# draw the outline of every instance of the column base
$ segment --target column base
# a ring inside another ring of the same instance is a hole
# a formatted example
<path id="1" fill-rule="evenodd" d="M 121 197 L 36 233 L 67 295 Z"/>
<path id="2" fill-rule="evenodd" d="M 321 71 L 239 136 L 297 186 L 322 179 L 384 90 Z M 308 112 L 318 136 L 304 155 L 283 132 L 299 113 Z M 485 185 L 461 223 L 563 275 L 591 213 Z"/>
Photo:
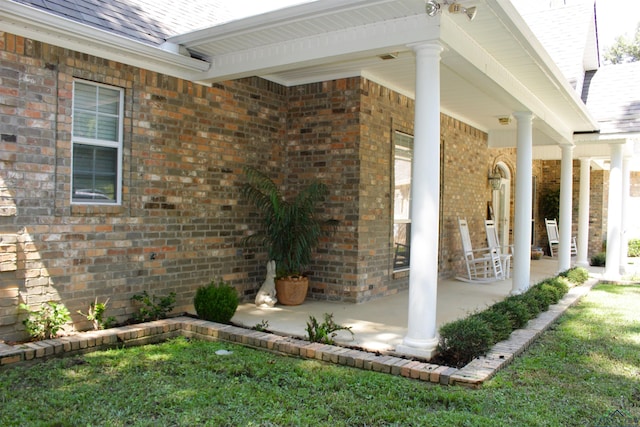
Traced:
<path id="1" fill-rule="evenodd" d="M 430 360 L 436 355 L 436 351 L 439 340 L 436 338 L 429 340 L 416 340 L 405 337 L 402 344 L 398 345 L 395 350 L 398 353 L 404 355 L 423 359 Z"/>

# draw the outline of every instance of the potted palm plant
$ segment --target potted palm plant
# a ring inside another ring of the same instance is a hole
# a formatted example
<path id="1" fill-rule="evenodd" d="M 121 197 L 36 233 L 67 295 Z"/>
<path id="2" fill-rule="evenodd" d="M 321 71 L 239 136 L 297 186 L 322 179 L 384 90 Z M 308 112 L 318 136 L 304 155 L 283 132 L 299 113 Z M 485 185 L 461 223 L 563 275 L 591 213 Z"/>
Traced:
<path id="1" fill-rule="evenodd" d="M 327 225 L 335 227 L 337 220 L 321 220 L 316 213 L 318 203 L 322 201 L 328 192 L 327 186 L 315 180 L 291 199 L 286 199 L 276 184 L 268 176 L 254 168 L 248 166 L 245 170 L 247 181 L 242 188 L 243 195 L 255 206 L 262 216 L 262 225 L 261 229 L 245 238 L 245 244 L 266 247 L 270 260 L 276 260 L 276 289 L 278 302 L 285 305 L 297 305 L 302 303 L 306 297 L 308 286 L 308 278 L 304 270 L 311 260 L 313 250 L 317 245 Z"/>

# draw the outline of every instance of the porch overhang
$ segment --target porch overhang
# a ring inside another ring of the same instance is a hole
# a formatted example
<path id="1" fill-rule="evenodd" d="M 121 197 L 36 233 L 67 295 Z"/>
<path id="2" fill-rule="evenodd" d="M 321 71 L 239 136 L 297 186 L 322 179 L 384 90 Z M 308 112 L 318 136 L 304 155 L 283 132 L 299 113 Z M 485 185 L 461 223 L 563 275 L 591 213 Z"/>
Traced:
<path id="1" fill-rule="evenodd" d="M 534 145 L 553 145 L 571 142 L 573 133 L 595 131 L 599 127 L 566 79 L 508 0 L 459 0 L 462 5 L 477 7 L 478 13 L 473 22 L 461 14 L 450 14 L 446 11 L 434 17 L 426 15 L 424 0 L 318 0 L 170 37 L 165 44 L 156 46 L 106 32 L 78 22 L 9 0 L 0 0 L 0 29 L 33 39 L 197 82 L 207 84 L 250 76 L 258 76 L 286 86 L 358 76 L 377 82 L 411 98 L 415 98 L 415 56 L 410 46 L 416 43 L 437 40 L 445 47 L 441 61 L 441 111 L 487 133 L 491 147 L 515 147 L 515 124 L 500 125 L 500 119 L 519 111 L 531 111 L 534 115 Z"/>

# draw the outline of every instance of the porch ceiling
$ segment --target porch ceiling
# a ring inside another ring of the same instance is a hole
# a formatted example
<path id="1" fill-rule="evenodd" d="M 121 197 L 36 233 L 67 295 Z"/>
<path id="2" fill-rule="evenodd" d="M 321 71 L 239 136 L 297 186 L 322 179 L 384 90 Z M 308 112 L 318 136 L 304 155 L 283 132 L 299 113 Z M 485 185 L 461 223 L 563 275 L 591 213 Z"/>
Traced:
<path id="1" fill-rule="evenodd" d="M 441 64 L 441 107 L 443 112 L 489 133 L 490 146 L 515 146 L 515 122 L 506 126 L 499 124 L 498 118 L 508 116 L 513 112 L 526 110 L 534 112 L 534 145 L 543 145 L 572 142 L 574 132 L 597 130 L 597 124 L 587 111 L 583 103 L 508 0 L 464 0 L 459 3 L 477 6 L 479 12 L 472 22 L 464 16 L 450 14 L 446 11 L 435 17 L 425 15 L 425 0 L 322 0 L 308 3 L 172 37 L 167 41 L 187 48 L 193 54 L 212 63 L 212 67 L 195 78 L 200 81 L 210 83 L 254 74 L 287 86 L 345 77 L 361 76 L 380 83 L 412 98 L 415 93 L 415 57 L 409 45 L 429 40 L 440 40 L 444 47 Z M 392 54 L 396 59 L 383 60 L 379 57 L 384 54 Z"/>

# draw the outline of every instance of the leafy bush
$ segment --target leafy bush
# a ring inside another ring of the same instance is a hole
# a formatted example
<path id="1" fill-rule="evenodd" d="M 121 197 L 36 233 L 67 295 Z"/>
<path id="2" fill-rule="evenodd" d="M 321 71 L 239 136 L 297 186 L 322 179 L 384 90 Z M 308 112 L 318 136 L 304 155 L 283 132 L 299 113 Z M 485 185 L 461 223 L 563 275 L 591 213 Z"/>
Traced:
<path id="1" fill-rule="evenodd" d="M 466 318 L 457 320 L 444 325 L 440 329 L 440 337 L 438 347 L 438 351 L 442 357 L 448 361 L 453 367 L 461 367 L 468 363 L 476 357 L 485 354 L 490 348 L 493 343 L 493 332 L 485 321 L 476 316 L 472 316 Z"/>
<path id="2" fill-rule="evenodd" d="M 589 273 L 585 268 L 579 267 L 575 267 L 560 273 L 559 276 L 567 279 L 571 282 L 575 284 L 581 284 L 587 281 L 589 277 Z M 606 254 L 604 257 L 606 261 Z"/>
<path id="3" fill-rule="evenodd" d="M 333 319 L 333 314 L 325 313 L 324 316 L 325 321 L 320 324 L 314 316 L 310 316 L 310 320 L 307 323 L 307 337 L 310 342 L 318 342 L 328 344 L 334 344 L 334 339 L 338 330 L 345 330 L 353 334 L 350 327 L 346 327 L 335 323 Z"/>
<path id="4" fill-rule="evenodd" d="M 508 339 L 513 329 L 511 322 L 508 315 L 499 310 L 494 310 L 492 307 L 486 310 L 473 315 L 487 324 L 493 335 L 492 340 L 494 343 Z"/>
<path id="5" fill-rule="evenodd" d="M 565 295 L 569 288 L 568 278 L 560 275 L 536 284 L 523 294 L 508 297 L 492 306 L 486 310 L 472 315 L 466 318 L 443 325 L 440 329 L 440 339 L 438 347 L 439 356 L 445 364 L 456 367 L 461 367 L 475 358 L 484 354 L 497 342 L 508 338 L 513 330 L 523 327 L 529 320 L 538 316 L 540 312 L 548 310 L 549 305 L 556 303 Z M 586 270 L 578 268 L 566 271 L 566 276 L 572 277 L 576 280 L 586 280 Z"/>
<path id="6" fill-rule="evenodd" d="M 71 320 L 70 313 L 64 304 L 51 301 L 41 304 L 41 309 L 32 311 L 25 303 L 20 304 L 19 308 L 28 312 L 29 317 L 22 322 L 25 326 L 27 332 L 32 338 L 37 340 L 48 339 L 56 337 L 59 331 L 65 324 Z"/>
<path id="7" fill-rule="evenodd" d="M 560 276 L 549 279 L 543 282 L 552 287 L 556 288 L 559 294 L 559 300 L 568 292 L 569 288 L 569 280 L 565 277 Z"/>
<path id="8" fill-rule="evenodd" d="M 590 264 L 592 266 L 600 267 L 604 267 L 606 264 L 606 254 L 605 252 L 601 252 L 591 257 Z"/>
<path id="9" fill-rule="evenodd" d="M 173 291 L 167 296 L 161 297 L 151 296 L 145 291 L 141 294 L 136 294 L 130 299 L 140 305 L 138 312 L 134 314 L 134 318 L 138 321 L 143 322 L 166 318 L 168 314 L 172 311 L 176 300 L 176 295 Z"/>
<path id="10" fill-rule="evenodd" d="M 631 257 L 640 257 L 640 239 L 634 238 L 636 239 L 630 239 L 628 243 L 628 256 Z"/>
<path id="11" fill-rule="evenodd" d="M 202 319 L 215 322 L 228 324 L 235 313 L 239 303 L 239 298 L 235 288 L 221 281 L 218 282 L 212 281 L 208 286 L 200 287 L 196 292 L 194 299 L 194 305 L 197 315 Z"/>
<path id="12" fill-rule="evenodd" d="M 509 297 L 504 300 L 495 304 L 491 308 L 492 310 L 500 312 L 506 315 L 510 322 L 512 329 L 518 329 L 524 326 L 532 317 L 528 307 L 522 298 L 513 297 Z"/>

